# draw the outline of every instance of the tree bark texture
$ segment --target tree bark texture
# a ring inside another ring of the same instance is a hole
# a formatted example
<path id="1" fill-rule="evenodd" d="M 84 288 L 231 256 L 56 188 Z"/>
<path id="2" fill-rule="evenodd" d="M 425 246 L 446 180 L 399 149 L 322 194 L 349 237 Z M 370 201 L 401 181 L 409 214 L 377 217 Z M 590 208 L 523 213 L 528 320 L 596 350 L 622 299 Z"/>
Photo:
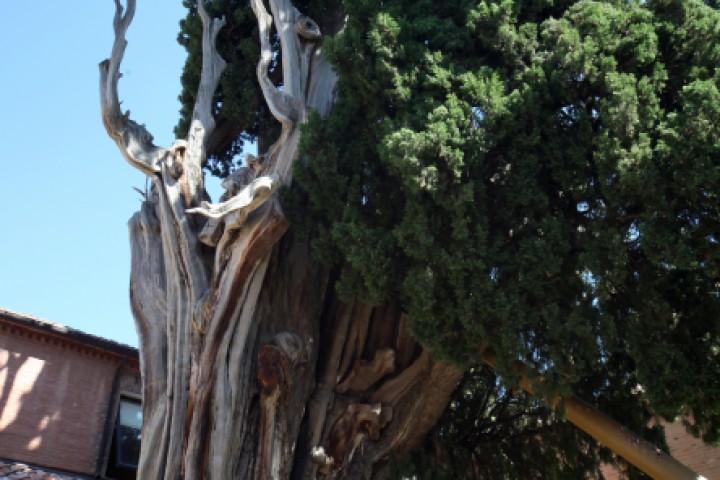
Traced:
<path id="1" fill-rule="evenodd" d="M 209 18 L 202 0 L 196 6 L 203 24 L 203 63 L 198 95 L 188 135 L 167 148 L 155 146 L 148 131 L 120 110 L 117 88 L 119 69 L 126 44 L 125 34 L 135 12 L 135 0 L 128 0 L 126 8 L 115 0 L 115 39 L 111 57 L 100 64 L 102 117 L 105 127 L 127 161 L 152 179 L 140 211 L 129 221 L 132 261 L 130 289 L 132 310 L 138 327 L 144 393 L 142 447 L 138 476 L 142 479 L 365 478 L 381 477 L 388 455 L 412 450 L 438 420 L 461 374 L 434 359 L 411 339 L 398 306 L 372 307 L 356 301 L 340 302 L 333 293 L 331 274 L 312 260 L 307 240 L 294 238 L 276 195 L 277 187 L 291 183 L 291 164 L 297 154 L 299 127 L 310 108 L 326 114 L 332 104 L 336 77 L 322 53 L 322 34 L 314 21 L 296 10 L 288 0 L 269 0 L 270 12 L 261 0 L 250 0 L 259 24 L 261 53 L 256 72 L 270 110 L 282 127 L 279 140 L 224 182 L 227 191 L 218 203 L 209 203 L 203 184 L 202 169 L 215 124 L 212 114 L 213 95 L 226 64 L 215 49 L 215 39 L 225 20 Z M 270 34 L 273 23 L 281 41 L 283 65 L 283 89 L 278 88 L 267 76 L 271 59 Z"/>

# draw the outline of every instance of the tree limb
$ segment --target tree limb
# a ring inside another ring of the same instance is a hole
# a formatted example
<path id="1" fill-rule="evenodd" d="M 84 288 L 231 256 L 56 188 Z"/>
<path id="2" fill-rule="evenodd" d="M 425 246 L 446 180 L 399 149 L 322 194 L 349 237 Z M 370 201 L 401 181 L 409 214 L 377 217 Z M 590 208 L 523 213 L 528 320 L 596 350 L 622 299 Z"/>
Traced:
<path id="1" fill-rule="evenodd" d="M 258 177 L 245 187 L 236 195 L 226 201 L 213 204 L 203 202 L 200 207 L 187 210 L 187 213 L 196 213 L 211 219 L 218 220 L 233 212 L 240 212 L 243 218 L 264 203 L 277 188 L 279 179 L 276 175 Z"/>
<path id="2" fill-rule="evenodd" d="M 267 11 L 262 0 L 251 0 L 251 5 L 258 21 L 261 52 L 261 57 L 257 67 L 257 75 L 264 97 L 273 116 L 283 125 L 283 129 L 290 129 L 301 116 L 301 111 L 304 107 L 302 101 L 289 93 L 281 90 L 273 84 L 268 75 L 268 69 L 272 60 L 273 56 L 270 40 L 270 34 L 273 18 Z M 276 28 L 279 32 L 286 28 L 287 15 L 283 15 L 279 21 L 276 17 Z M 290 5 L 286 12 L 290 12 L 295 9 Z M 283 53 L 288 52 L 283 44 Z M 290 73 L 284 73 L 284 78 Z"/>
<path id="3" fill-rule="evenodd" d="M 122 154 L 131 165 L 149 175 L 154 175 L 160 172 L 160 164 L 167 153 L 166 149 L 158 147 L 153 144 L 153 137 L 144 126 L 137 123 L 129 118 L 130 111 L 121 114 L 117 85 L 121 76 L 119 69 L 127 43 L 125 35 L 134 15 L 136 5 L 135 0 L 127 0 L 127 11 L 123 14 L 124 8 L 119 0 L 115 0 L 116 9 L 113 24 L 115 36 L 111 56 L 99 64 L 100 74 L 100 86 L 101 110 L 103 123 L 109 135 L 118 146 Z"/>
<path id="4" fill-rule="evenodd" d="M 216 125 L 213 115 L 214 95 L 226 65 L 225 60 L 221 57 L 216 48 L 217 35 L 226 23 L 225 18 L 217 19 L 210 18 L 205 9 L 205 0 L 198 0 L 197 5 L 198 13 L 202 21 L 202 65 L 200 81 L 189 129 L 187 136 L 187 147 L 183 157 L 183 183 L 186 187 L 189 197 L 188 205 L 198 205 L 204 193 L 204 181 L 202 168 L 207 158 L 207 145 Z"/>

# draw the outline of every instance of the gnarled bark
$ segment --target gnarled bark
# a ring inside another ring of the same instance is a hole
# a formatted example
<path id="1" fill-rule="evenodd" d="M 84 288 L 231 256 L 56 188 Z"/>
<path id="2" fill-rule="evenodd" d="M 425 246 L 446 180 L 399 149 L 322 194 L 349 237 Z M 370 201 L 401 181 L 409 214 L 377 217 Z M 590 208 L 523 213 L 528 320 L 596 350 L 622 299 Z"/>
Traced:
<path id="1" fill-rule="evenodd" d="M 224 20 L 210 19 L 201 0 L 197 7 L 203 26 L 203 62 L 199 90 L 188 134 L 169 147 L 155 146 L 148 131 L 120 110 L 118 95 L 119 68 L 126 44 L 125 35 L 135 10 L 135 0 L 128 0 L 126 9 L 116 0 L 112 57 L 100 64 L 102 118 L 107 131 L 129 163 L 149 176 L 152 185 L 140 210 L 130 221 L 132 255 L 131 302 L 139 333 L 144 391 L 144 419 L 139 479 L 315 478 L 319 476 L 367 478 L 381 471 L 389 452 L 411 450 L 441 415 L 460 373 L 436 362 L 410 338 L 400 312 L 391 304 L 377 309 L 355 301 L 343 303 L 335 298 L 328 272 L 312 261 L 307 241 L 293 238 L 276 194 L 277 187 L 291 182 L 291 162 L 296 158 L 300 124 L 305 121 L 309 107 L 326 114 L 333 101 L 336 76 L 322 55 L 320 30 L 314 21 L 301 13 L 287 0 L 269 0 L 270 13 L 261 0 L 250 1 L 260 27 L 261 57 L 256 71 L 271 113 L 282 125 L 279 139 L 225 182 L 226 193 L 219 203 L 208 203 L 201 172 L 216 124 L 212 115 L 213 95 L 225 65 L 214 45 Z M 271 82 L 267 70 L 272 54 L 269 37 L 273 22 L 281 43 L 283 64 L 283 89 Z"/>

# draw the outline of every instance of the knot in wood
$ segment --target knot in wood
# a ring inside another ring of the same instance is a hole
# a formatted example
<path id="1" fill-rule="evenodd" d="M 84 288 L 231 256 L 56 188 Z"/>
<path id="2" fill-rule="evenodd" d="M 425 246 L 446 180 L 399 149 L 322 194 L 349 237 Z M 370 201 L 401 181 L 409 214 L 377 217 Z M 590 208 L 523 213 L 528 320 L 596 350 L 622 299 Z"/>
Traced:
<path id="1" fill-rule="evenodd" d="M 187 144 L 187 142 L 183 140 L 176 140 L 167 152 L 168 172 L 174 179 L 178 179 L 184 174 L 184 161 Z"/>
<path id="2" fill-rule="evenodd" d="M 327 476 L 332 472 L 341 470 L 347 465 L 356 450 L 363 442 L 367 438 L 373 441 L 379 440 L 381 432 L 393 418 L 393 409 L 389 406 L 384 406 L 379 403 L 373 404 L 351 404 L 333 425 L 328 438 L 327 447 L 321 451 L 328 458 L 324 458 L 316 454 L 312 460 L 321 465 L 320 472 Z M 316 453 L 320 452 L 319 448 Z"/>
<path id="3" fill-rule="evenodd" d="M 296 23 L 296 30 L 298 34 L 303 40 L 310 41 L 316 41 L 322 39 L 322 34 L 319 27 L 315 21 L 306 15 L 302 14 L 298 16 Z"/>
<path id="4" fill-rule="evenodd" d="M 282 332 L 275 335 L 272 340 L 272 345 L 274 346 L 284 353 L 290 362 L 291 366 L 295 366 L 301 363 L 307 362 L 308 353 L 306 349 L 305 344 L 301 338 L 296 334 L 288 332 Z"/>
<path id="5" fill-rule="evenodd" d="M 286 354 L 273 345 L 266 344 L 261 346 L 258 355 L 258 366 L 257 377 L 262 389 L 266 393 L 273 390 L 286 383 L 290 376 L 290 362 Z"/>

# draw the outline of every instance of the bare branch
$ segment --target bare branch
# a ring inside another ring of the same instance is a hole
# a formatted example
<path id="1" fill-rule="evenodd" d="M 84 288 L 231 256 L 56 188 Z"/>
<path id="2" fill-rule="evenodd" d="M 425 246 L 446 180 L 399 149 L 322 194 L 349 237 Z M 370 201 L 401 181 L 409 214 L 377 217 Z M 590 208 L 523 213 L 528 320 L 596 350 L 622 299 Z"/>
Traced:
<path id="1" fill-rule="evenodd" d="M 127 29 L 134 16 L 135 8 L 135 2 L 131 1 L 128 6 L 128 10 L 124 16 L 122 15 L 123 7 L 120 0 L 115 0 L 116 11 L 113 24 L 116 36 L 121 29 L 124 33 Z"/>
<path id="2" fill-rule="evenodd" d="M 281 137 L 266 151 L 268 171 L 277 172 L 283 183 L 288 183 L 291 177 L 290 168 L 296 152 L 296 147 L 299 135 L 295 128 L 297 124 L 306 121 L 306 104 L 312 56 L 321 37 L 320 29 L 313 20 L 299 12 L 289 0 L 269 0 L 272 16 L 268 12 L 262 0 L 251 0 L 251 5 L 258 21 L 261 55 L 257 67 L 257 77 L 271 114 L 282 124 Z M 277 87 L 268 76 L 268 69 L 274 56 L 270 40 L 270 31 L 274 20 L 282 51 L 282 70 L 283 78 L 282 89 Z"/>
<path id="3" fill-rule="evenodd" d="M 273 116 L 282 124 L 285 129 L 289 129 L 293 127 L 297 120 L 301 117 L 301 113 L 304 109 L 304 102 L 285 91 L 282 91 L 272 83 L 268 76 L 268 69 L 273 57 L 270 41 L 270 31 L 273 19 L 266 10 L 262 0 L 251 0 L 251 5 L 258 21 L 261 52 L 261 57 L 257 67 L 257 75 L 264 97 Z M 290 4 L 290 8 L 280 17 L 286 20 L 288 15 L 293 16 L 293 25 L 297 12 Z M 281 31 L 286 22 L 276 25 L 277 30 Z"/>
<path id="4" fill-rule="evenodd" d="M 215 124 L 212 112 L 214 104 L 214 94 L 226 65 L 225 60 L 221 57 L 216 48 L 216 40 L 219 32 L 226 23 L 225 18 L 211 20 L 204 6 L 206 0 L 198 0 L 197 6 L 198 12 L 203 24 L 202 43 L 203 60 L 200 83 L 192 117 L 189 138 L 190 145 L 195 142 L 204 150 Z"/>
<path id="5" fill-rule="evenodd" d="M 136 5 L 135 0 L 127 0 L 127 11 L 123 14 L 124 8 L 119 0 L 115 0 L 116 9 L 113 22 L 115 37 L 112 50 L 111 57 L 100 63 L 100 89 L 102 120 L 109 135 L 115 142 L 123 155 L 130 164 L 149 175 L 160 173 L 160 162 L 166 154 L 166 150 L 154 145 L 152 136 L 143 125 L 138 124 L 129 118 L 129 112 L 121 114 L 117 85 L 121 76 L 119 69 L 127 43 L 125 35 L 134 15 Z"/>
<path id="6" fill-rule="evenodd" d="M 215 92 L 222 74 L 226 67 L 226 63 L 216 50 L 216 40 L 219 32 L 225 24 L 225 19 L 211 19 L 205 9 L 205 0 L 198 0 L 197 9 L 203 25 L 202 40 L 202 68 L 198 91 L 187 137 L 187 147 L 184 153 L 183 162 L 183 170 L 184 174 L 181 180 L 188 193 L 188 205 L 197 205 L 203 197 L 204 189 L 204 182 L 202 168 L 206 161 L 207 155 L 207 146 L 215 127 L 213 113 Z"/>
<path id="7" fill-rule="evenodd" d="M 268 199 L 273 192 L 278 188 L 279 180 L 275 174 L 271 176 L 261 176 L 254 180 L 239 193 L 228 200 L 217 204 L 212 204 L 205 202 L 199 207 L 186 210 L 187 213 L 196 213 L 212 219 L 220 219 L 233 212 L 238 212 L 245 218 L 249 213 L 257 208 Z"/>
<path id="8" fill-rule="evenodd" d="M 303 108 L 306 97 L 306 90 L 309 73 L 309 61 L 317 41 L 322 38 L 319 26 L 309 17 L 300 13 L 295 7 L 290 0 L 269 0 L 271 11 L 276 23 L 276 28 L 282 49 L 283 89 L 289 95 L 301 101 Z"/>

